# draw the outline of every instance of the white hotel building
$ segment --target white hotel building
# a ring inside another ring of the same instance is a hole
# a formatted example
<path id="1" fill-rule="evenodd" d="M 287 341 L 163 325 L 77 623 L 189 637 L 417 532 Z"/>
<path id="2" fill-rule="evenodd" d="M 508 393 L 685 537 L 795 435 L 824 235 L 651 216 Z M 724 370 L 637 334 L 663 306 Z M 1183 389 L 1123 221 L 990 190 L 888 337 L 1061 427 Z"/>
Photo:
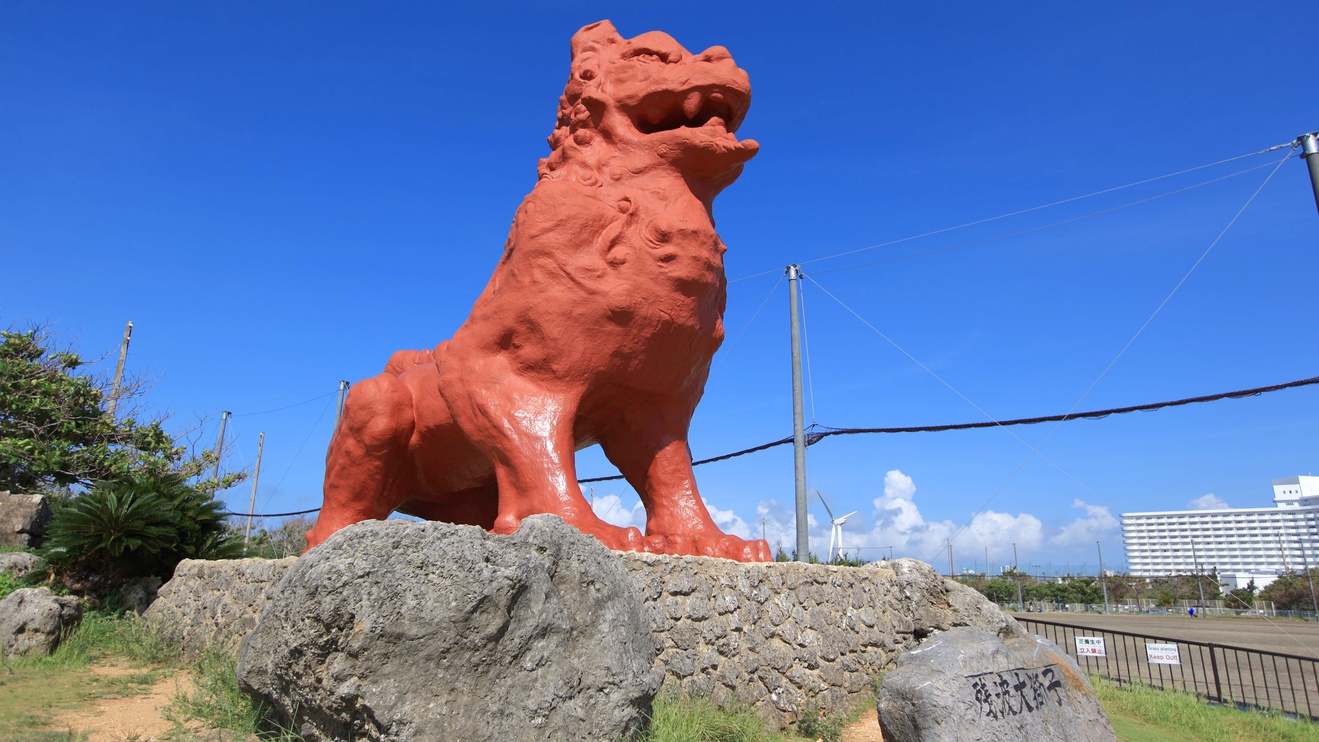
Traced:
<path id="1" fill-rule="evenodd" d="M 1123 539 L 1130 573 L 1135 576 L 1152 577 L 1176 574 L 1206 573 L 1215 568 L 1224 587 L 1241 587 L 1253 578 L 1260 589 L 1286 569 L 1301 571 L 1308 567 L 1319 567 L 1319 477 L 1301 476 L 1273 480 L 1274 508 L 1234 508 L 1128 513 L 1122 514 Z"/>

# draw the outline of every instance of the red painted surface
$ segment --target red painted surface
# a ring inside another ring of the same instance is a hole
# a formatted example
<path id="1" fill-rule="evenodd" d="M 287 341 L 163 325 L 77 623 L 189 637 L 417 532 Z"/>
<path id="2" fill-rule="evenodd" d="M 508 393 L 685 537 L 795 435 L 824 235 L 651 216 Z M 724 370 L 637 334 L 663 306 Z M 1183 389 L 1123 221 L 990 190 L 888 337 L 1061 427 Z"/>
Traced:
<path id="1" fill-rule="evenodd" d="M 558 126 L 549 139 L 552 151 L 539 165 L 539 181 L 515 214 L 503 257 L 465 324 L 432 351 L 398 351 L 380 375 L 353 386 L 328 456 L 323 510 L 307 538 L 310 548 L 346 525 L 399 512 L 511 533 L 527 515 L 551 512 L 614 549 L 719 556 L 745 561 L 769 561 L 769 545 L 724 534 L 713 522 L 697 491 L 687 439 L 691 417 L 702 395 L 712 356 L 722 341 L 726 286 L 722 257 L 725 247 L 716 233 L 710 209 L 716 195 L 736 179 L 759 145 L 734 135 L 750 104 L 749 79 L 721 46 L 693 55 L 666 34 L 653 32 L 624 40 L 607 21 L 582 28 L 572 39 L 571 75 L 559 104 Z M 647 514 L 646 532 L 610 525 L 595 516 L 576 482 L 574 451 L 598 443 L 639 494 Z"/>

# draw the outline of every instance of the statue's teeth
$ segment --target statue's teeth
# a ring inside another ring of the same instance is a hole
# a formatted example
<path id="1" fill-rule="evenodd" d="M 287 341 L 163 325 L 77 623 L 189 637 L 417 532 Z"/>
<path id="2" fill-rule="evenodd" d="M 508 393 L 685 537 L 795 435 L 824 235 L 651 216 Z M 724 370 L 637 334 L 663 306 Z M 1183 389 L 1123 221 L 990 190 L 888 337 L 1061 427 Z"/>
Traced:
<path id="1" fill-rule="evenodd" d="M 686 96 L 682 106 L 683 114 L 689 119 L 694 119 L 700 111 L 702 103 L 702 97 L 701 93 L 697 91 L 693 91 Z"/>

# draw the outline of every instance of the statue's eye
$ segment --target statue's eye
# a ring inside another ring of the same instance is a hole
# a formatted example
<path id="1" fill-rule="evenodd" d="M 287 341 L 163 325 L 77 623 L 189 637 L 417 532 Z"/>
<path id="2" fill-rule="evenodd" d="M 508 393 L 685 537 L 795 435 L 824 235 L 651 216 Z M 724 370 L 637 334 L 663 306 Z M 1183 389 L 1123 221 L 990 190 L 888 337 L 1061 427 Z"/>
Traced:
<path id="1" fill-rule="evenodd" d="M 636 59 L 649 62 L 668 62 L 668 55 L 662 52 L 643 48 L 634 50 L 628 53 L 626 57 L 630 59 Z"/>

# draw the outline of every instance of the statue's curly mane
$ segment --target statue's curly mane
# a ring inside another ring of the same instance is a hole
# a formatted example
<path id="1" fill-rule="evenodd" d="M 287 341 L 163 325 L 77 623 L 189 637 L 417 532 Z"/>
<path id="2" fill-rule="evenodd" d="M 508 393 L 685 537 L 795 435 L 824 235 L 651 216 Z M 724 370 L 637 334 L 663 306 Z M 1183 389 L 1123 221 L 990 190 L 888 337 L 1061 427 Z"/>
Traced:
<path id="1" fill-rule="evenodd" d="M 586 186 L 602 185 L 604 164 L 618 153 L 599 135 L 596 117 L 583 101 L 584 90 L 600 71 L 583 63 L 583 57 L 612 45 L 621 40 L 612 26 L 605 21 L 584 27 L 573 39 L 569 79 L 559 100 L 556 128 L 547 139 L 552 153 L 538 162 L 538 175 L 540 180 L 568 179 Z"/>

